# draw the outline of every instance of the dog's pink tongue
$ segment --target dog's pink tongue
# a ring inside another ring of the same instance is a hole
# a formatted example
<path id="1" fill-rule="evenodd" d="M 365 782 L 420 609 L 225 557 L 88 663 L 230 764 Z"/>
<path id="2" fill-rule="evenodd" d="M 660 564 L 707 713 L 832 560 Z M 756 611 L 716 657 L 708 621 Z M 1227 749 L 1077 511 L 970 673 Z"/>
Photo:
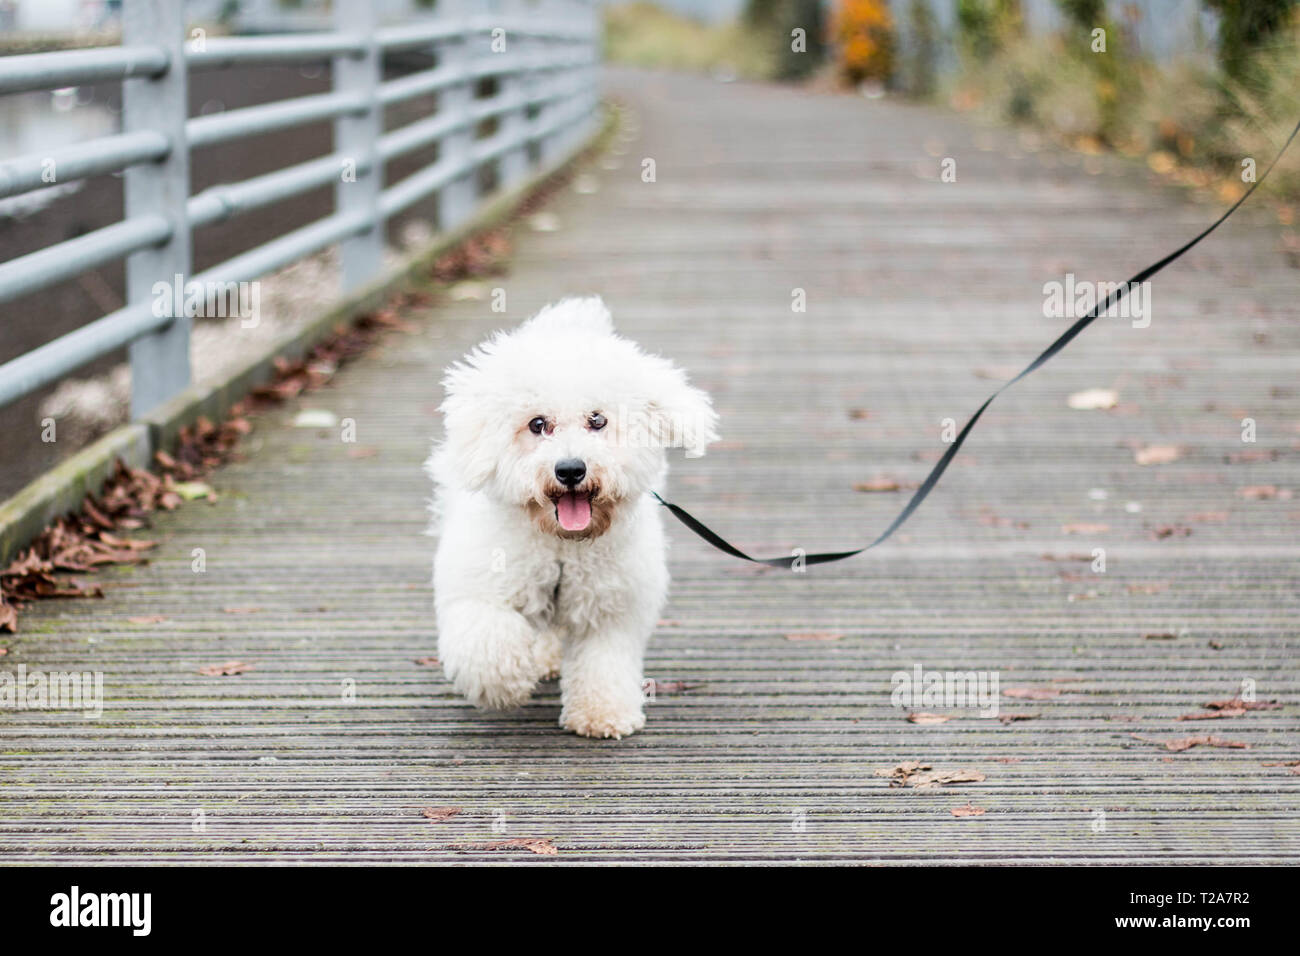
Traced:
<path id="1" fill-rule="evenodd" d="M 558 519 L 562 528 L 568 531 L 581 531 L 587 527 L 591 518 L 591 510 L 589 498 L 569 492 L 562 495 L 557 502 L 557 509 Z"/>

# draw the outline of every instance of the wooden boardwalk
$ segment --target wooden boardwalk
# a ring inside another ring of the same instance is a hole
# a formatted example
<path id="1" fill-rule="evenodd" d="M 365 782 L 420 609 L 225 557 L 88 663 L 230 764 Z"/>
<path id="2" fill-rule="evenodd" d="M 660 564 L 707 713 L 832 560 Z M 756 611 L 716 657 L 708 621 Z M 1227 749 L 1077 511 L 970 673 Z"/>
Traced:
<path id="1" fill-rule="evenodd" d="M 438 370 L 503 321 L 484 300 L 442 301 L 319 391 L 259 418 L 241 461 L 216 472 L 217 504 L 192 504 L 158 521 L 159 551 L 147 567 L 106 571 L 104 601 L 47 602 L 26 612 L 4 668 L 103 671 L 107 704 L 99 721 L 64 712 L 0 711 L 0 861 L 7 862 L 882 862 L 1296 862 L 1300 845 L 1300 743 L 1300 542 L 1297 285 L 1264 207 L 1249 209 L 1155 283 L 1151 327 L 1103 319 L 1050 365 L 995 404 L 938 490 L 891 544 L 854 560 L 797 574 L 746 567 L 673 528 L 673 597 L 649 652 L 647 674 L 693 688 L 657 697 L 644 731 L 625 741 L 582 740 L 559 730 L 555 684 L 515 714 L 481 715 L 455 696 L 437 668 L 415 663 L 435 653 L 422 461 L 437 430 Z M 716 398 L 726 440 L 705 459 L 674 462 L 673 497 L 754 553 L 856 547 L 887 524 L 907 494 L 853 490 L 879 477 L 916 483 L 942 449 L 941 420 L 964 421 L 986 394 L 1063 327 L 1041 313 L 1046 280 L 1119 280 L 1193 234 L 1216 210 L 1157 184 L 1141 165 L 1056 152 L 927 108 L 700 79 L 611 73 L 610 86 L 635 116 L 615 153 L 593 168 L 597 192 L 568 191 L 550 205 L 556 231 L 519 230 L 507 289 L 510 324 L 563 293 L 601 292 L 624 332 L 683 363 Z M 891 674 L 925 671 L 990 671 L 1000 679 L 1002 719 L 981 719 L 971 707 L 891 707 Z M 906 761 L 984 774 L 984 781 L 915 789 L 876 774 Z M 1283 706 L 1220 719 L 1178 721 L 1242 690 Z M 356 419 L 357 445 L 291 423 L 303 407 Z M 1069 409 L 1066 397 L 1092 387 L 1119 392 L 1111 411 Z M 1177 462 L 1139 466 L 1135 448 L 1178 445 Z M 1204 735 L 1248 746 L 1171 750 L 1162 742 Z M 233 659 L 255 665 L 241 676 L 201 677 L 199 667 Z M 556 855 L 491 843 L 549 839 Z M 939 725 L 907 722 L 908 709 L 953 715 Z M 424 807 L 460 807 L 446 823 L 424 818 Z M 956 159 L 957 182 L 938 180 L 945 157 Z M 1256 421 L 1257 443 L 1242 443 L 1242 418 Z M 807 312 L 791 311 L 793 289 L 806 291 Z M 641 181 L 644 158 L 655 159 L 655 183 Z M 206 572 L 193 573 L 192 549 L 204 549 Z M 1104 574 L 1085 559 L 1105 548 Z"/>

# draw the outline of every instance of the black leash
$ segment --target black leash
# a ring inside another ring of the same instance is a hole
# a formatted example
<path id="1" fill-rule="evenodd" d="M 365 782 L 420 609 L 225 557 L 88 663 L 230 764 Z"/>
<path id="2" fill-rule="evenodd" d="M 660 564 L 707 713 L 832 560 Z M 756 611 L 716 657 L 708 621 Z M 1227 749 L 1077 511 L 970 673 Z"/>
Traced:
<path id="1" fill-rule="evenodd" d="M 966 424 L 896 518 L 873 542 L 855 550 L 807 554 L 797 553 L 787 557 L 755 558 L 738 549 L 682 508 L 651 492 L 679 521 L 712 546 L 732 556 L 749 562 L 784 568 L 833 562 L 852 557 L 882 544 L 908 519 L 932 491 L 963 444 L 968 434 L 994 400 L 1006 390 L 1036 370 L 1052 358 L 1097 318 L 1122 300 L 1130 288 L 1147 280 L 1187 253 L 1228 219 L 1253 193 L 1272 170 L 1300 131 L 1300 122 L 1295 128 L 1266 170 L 1235 203 L 1210 225 L 1181 247 L 1139 272 L 1066 330 L 1015 377 L 1005 383 L 986 399 Z"/>

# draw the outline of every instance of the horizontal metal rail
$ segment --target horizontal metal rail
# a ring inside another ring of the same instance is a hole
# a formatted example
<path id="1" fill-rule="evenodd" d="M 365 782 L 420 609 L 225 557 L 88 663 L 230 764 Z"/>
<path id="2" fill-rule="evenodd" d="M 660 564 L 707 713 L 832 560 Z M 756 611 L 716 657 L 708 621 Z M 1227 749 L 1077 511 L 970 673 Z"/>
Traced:
<path id="1" fill-rule="evenodd" d="M 471 65 L 468 70 L 443 66 L 386 82 L 380 86 L 380 101 L 386 106 L 434 93 L 460 82 L 510 74 L 559 70 L 592 65 L 596 60 L 590 53 L 580 54 L 555 54 L 527 58 L 515 57 L 507 60 L 505 55 L 496 56 L 491 60 Z"/>
<path id="2" fill-rule="evenodd" d="M 345 114 L 363 112 L 368 106 L 364 99 L 354 93 L 329 93 L 302 97 L 286 101 L 238 109 L 190 119 L 186 124 L 186 139 L 191 148 L 204 147 L 243 138 L 336 118 Z"/>
<path id="3" fill-rule="evenodd" d="M 438 113 L 430 117 L 407 125 L 382 136 L 378 145 L 379 157 L 385 161 L 433 145 L 452 132 L 472 126 L 476 117 L 463 113 Z"/>
<path id="4" fill-rule="evenodd" d="M 364 51 L 364 45 L 355 37 L 334 33 L 319 33 L 284 36 L 215 38 L 206 39 L 201 47 L 191 44 L 186 49 L 187 66 L 192 70 L 220 69 L 237 65 L 274 64 L 301 62 L 323 61 L 340 54 L 358 56 Z"/>
<path id="5" fill-rule="evenodd" d="M 187 216 L 191 228 L 198 228 L 230 219 L 242 214 L 336 182 L 349 157 L 332 154 L 236 183 L 212 186 L 190 199 L 187 204 Z M 364 164 L 360 171 L 368 171 L 370 167 Z"/>
<path id="6" fill-rule="evenodd" d="M 0 302 L 13 300 L 127 255 L 138 250 L 165 242 L 171 237 L 172 227 L 164 217 L 151 216 L 122 221 L 81 236 L 0 264 Z"/>
<path id="7" fill-rule="evenodd" d="M 160 160 L 169 152 L 170 145 L 166 137 L 156 131 L 143 130 L 99 138 L 88 142 L 57 148 L 43 154 L 29 154 L 0 162 L 0 198 L 49 187 L 52 183 L 73 181 L 120 171 L 130 166 Z"/>
<path id="8" fill-rule="evenodd" d="M 252 281 L 332 245 L 341 247 L 345 291 L 373 278 L 380 266 L 385 222 L 436 196 L 440 229 L 454 228 L 474 211 L 480 170 L 491 167 L 501 188 L 512 188 L 536 163 L 552 163 L 575 148 L 593 121 L 598 40 L 594 0 L 502 0 L 501 16 L 474 15 L 475 0 L 441 0 L 436 16 L 377 30 L 370 0 L 333 0 L 333 30 L 280 36 L 186 39 L 181 5 L 171 0 L 125 0 L 124 46 L 0 58 L 0 94 L 125 80 L 122 133 L 0 161 L 0 199 L 113 172 L 125 175 L 127 216 L 122 221 L 0 264 L 0 302 L 14 300 L 105 264 L 127 259 L 128 305 L 0 366 L 0 406 L 48 385 L 86 363 L 127 345 L 131 350 L 134 383 L 147 385 L 147 403 L 133 393 L 133 413 L 142 413 L 186 384 L 190 316 L 175 316 L 152 300 L 151 288 L 180 274 L 187 285 Z M 332 62 L 333 91 L 191 118 L 186 115 L 187 76 L 190 71 L 314 61 Z M 334 122 L 335 146 L 327 155 L 188 195 L 189 159 L 192 150 L 319 122 Z M 334 186 L 334 212 L 190 277 L 192 231 L 328 186 Z M 425 49 L 437 55 L 432 68 L 388 81 L 382 75 L 384 53 Z M 383 110 L 429 94 L 437 95 L 437 110 L 402 127 L 383 133 Z M 388 161 L 436 145 L 438 159 L 384 189 L 382 183 Z M 494 123 L 489 138 L 474 139 L 486 120 Z M 510 47 L 496 52 L 503 30 Z"/>
<path id="9" fill-rule="evenodd" d="M 225 261 L 194 277 L 192 281 L 198 284 L 239 282 L 252 280 L 290 264 L 350 236 L 366 231 L 371 225 L 368 217 L 336 213 L 279 237 L 254 249 Z"/>
<path id="10" fill-rule="evenodd" d="M 45 90 L 139 77 L 157 77 L 168 71 L 169 57 L 164 49 L 144 46 L 120 46 L 0 57 L 0 94 Z"/>
<path id="11" fill-rule="evenodd" d="M 435 93 L 459 82 L 464 82 L 468 75 L 465 69 L 457 65 L 439 67 L 389 81 L 381 84 L 379 95 L 381 104 L 386 106 L 407 101 L 414 98 Z"/>
<path id="12" fill-rule="evenodd" d="M 398 27 L 380 29 L 375 32 L 375 39 L 378 46 L 386 51 L 396 51 L 423 48 L 434 44 L 463 36 L 467 27 L 461 22 L 453 20 L 442 20 Z"/>
<path id="13" fill-rule="evenodd" d="M 0 366 L 0 405 L 6 404 L 56 381 L 85 364 L 125 346 L 145 335 L 169 324 L 172 319 L 155 315 L 151 302 L 146 301 L 122 308 L 20 356 Z"/>
<path id="14" fill-rule="evenodd" d="M 153 303 L 148 301 L 122 308 L 0 366 L 0 407 L 51 383 L 91 361 L 172 323 L 172 316 L 155 314 Z M 249 281 L 313 253 L 366 228 L 365 220 L 332 216 L 290 233 L 249 252 L 226 261 L 189 280 L 197 284 Z"/>

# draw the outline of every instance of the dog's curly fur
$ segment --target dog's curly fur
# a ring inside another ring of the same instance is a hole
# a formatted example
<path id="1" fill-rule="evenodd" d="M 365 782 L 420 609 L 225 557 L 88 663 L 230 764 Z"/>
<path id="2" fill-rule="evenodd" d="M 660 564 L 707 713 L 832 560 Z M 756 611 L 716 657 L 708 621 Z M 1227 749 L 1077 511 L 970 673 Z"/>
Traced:
<path id="1" fill-rule="evenodd" d="M 716 416 L 706 393 L 690 385 L 683 371 L 614 333 L 609 312 L 598 297 L 567 299 L 547 307 L 513 332 L 496 334 L 446 371 L 445 436 L 425 466 L 435 483 L 435 526 L 440 538 L 433 571 L 441 664 L 457 690 L 478 707 L 506 710 L 525 702 L 540 679 L 561 676 L 561 726 L 584 736 L 621 738 L 643 727 L 642 655 L 666 596 L 668 579 L 661 509 L 648 492 L 660 489 L 666 473 L 666 448 L 683 446 L 694 457 L 716 438 Z M 556 463 L 575 459 L 585 464 L 585 475 L 577 485 L 566 485 L 556 476 Z"/>

